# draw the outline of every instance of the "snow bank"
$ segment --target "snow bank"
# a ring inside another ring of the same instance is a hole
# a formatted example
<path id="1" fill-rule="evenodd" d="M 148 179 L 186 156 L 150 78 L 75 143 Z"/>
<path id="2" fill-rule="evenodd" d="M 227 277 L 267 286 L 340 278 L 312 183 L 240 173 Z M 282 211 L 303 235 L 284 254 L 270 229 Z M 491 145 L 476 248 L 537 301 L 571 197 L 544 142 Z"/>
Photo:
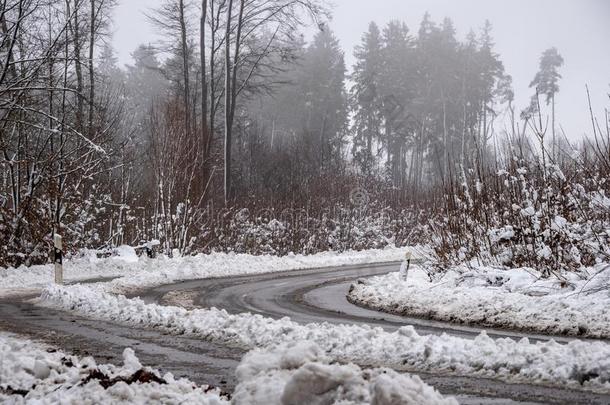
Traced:
<path id="1" fill-rule="evenodd" d="M 380 369 L 364 370 L 352 364 L 343 365 L 332 364 L 319 346 L 310 342 L 298 342 L 277 347 L 271 350 L 256 350 L 246 354 L 236 371 L 239 382 L 233 397 L 233 405 L 265 405 L 274 404 L 291 405 L 314 404 L 333 404 L 342 403 L 356 405 L 372 404 L 379 405 L 406 404 L 419 405 L 458 405 L 454 398 L 445 398 L 434 389 L 423 382 L 419 377 L 400 374 L 388 369 Z"/>
<path id="2" fill-rule="evenodd" d="M 134 288 L 154 286 L 183 280 L 275 272 L 333 266 L 399 261 L 404 257 L 405 248 L 389 248 L 376 250 L 350 251 L 342 253 L 328 252 L 308 256 L 298 255 L 290 255 L 282 257 L 270 256 L 255 256 L 244 254 L 229 254 L 221 253 L 173 258 L 159 257 L 158 259 L 138 258 L 130 247 L 121 247 L 119 256 L 104 259 L 100 259 L 90 256 L 66 261 L 64 268 L 64 279 L 68 282 L 104 277 L 119 277 L 108 285 L 114 291 L 124 292 Z M 0 295 L 17 294 L 42 287 L 53 281 L 54 269 L 52 265 L 12 268 L 0 268 Z"/>
<path id="3" fill-rule="evenodd" d="M 412 326 L 406 326 L 393 333 L 389 333 L 380 328 L 351 325 L 313 324 L 301 325 L 286 318 L 275 320 L 249 313 L 232 315 L 216 308 L 188 310 L 182 308 L 147 304 L 138 298 L 128 299 L 84 286 L 57 287 L 51 285 L 44 289 L 39 303 L 52 307 L 74 311 L 86 316 L 140 327 L 157 328 L 173 334 L 186 334 L 248 349 L 271 347 L 305 340 L 317 344 L 332 360 L 358 363 L 362 366 L 386 366 L 398 370 L 436 371 L 441 370 L 462 374 L 503 379 L 512 382 L 539 383 L 610 391 L 610 345 L 602 342 L 575 341 L 562 345 L 553 341 L 532 343 L 527 340 L 492 339 L 483 333 L 473 340 L 444 335 L 418 335 Z"/>
<path id="4" fill-rule="evenodd" d="M 412 267 L 407 282 L 397 272 L 353 283 L 348 297 L 352 302 L 386 312 L 429 318 L 437 320 L 532 331 L 544 333 L 603 338 L 610 338 L 610 267 L 603 267 L 587 280 L 582 280 L 574 273 L 565 273 L 566 280 L 541 279 L 535 271 L 524 269 L 502 270 L 478 267 L 474 269 L 458 268 L 448 272 L 441 279 L 431 282 L 422 268 Z"/>
<path id="5" fill-rule="evenodd" d="M 267 351 L 257 350 L 246 355 L 237 369 L 238 382 L 232 403 L 228 400 L 228 396 L 207 386 L 199 387 L 187 379 L 176 380 L 170 372 L 162 376 L 155 370 L 143 367 L 132 349 L 126 348 L 123 354 L 124 365 L 119 367 L 111 364 L 98 365 L 92 357 L 80 358 L 62 353 L 45 345 L 12 335 L 0 333 L 0 402 L 9 404 L 102 403 L 124 403 L 137 404 L 160 403 L 181 403 L 211 405 L 222 405 L 231 403 L 235 405 L 286 405 L 346 403 L 354 405 L 374 404 L 378 405 L 403 404 L 431 405 L 458 404 L 453 398 L 446 398 L 415 376 L 403 375 L 387 369 L 363 370 L 356 366 L 331 364 L 321 349 L 313 343 L 302 342 L 286 345 Z"/>
<path id="6" fill-rule="evenodd" d="M 45 404 L 68 403 L 126 403 L 137 404 L 160 403 L 183 403 L 207 405 L 230 404 L 218 391 L 207 387 L 199 387 L 185 379 L 176 380 L 170 373 L 160 376 L 158 372 L 142 366 L 132 350 L 128 348 L 123 352 L 124 364 L 121 368 L 110 364 L 99 365 L 90 357 L 80 359 L 23 338 L 6 334 L 0 334 L 0 402 L 10 404 L 23 404 L 28 403 Z"/>

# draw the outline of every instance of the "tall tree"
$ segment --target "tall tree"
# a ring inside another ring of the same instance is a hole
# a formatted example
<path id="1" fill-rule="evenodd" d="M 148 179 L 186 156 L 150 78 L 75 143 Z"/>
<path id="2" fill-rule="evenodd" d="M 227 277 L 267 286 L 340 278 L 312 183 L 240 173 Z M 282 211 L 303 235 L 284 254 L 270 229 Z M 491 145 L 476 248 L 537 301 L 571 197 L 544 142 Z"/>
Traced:
<path id="1" fill-rule="evenodd" d="M 193 66 L 192 60 L 193 54 L 193 46 L 191 38 L 194 30 L 190 17 L 193 7 L 192 0 L 165 0 L 162 4 L 148 16 L 149 20 L 164 33 L 164 38 L 159 45 L 161 50 L 169 53 L 170 57 L 167 62 L 167 73 L 169 77 L 175 78 L 184 113 L 185 120 L 184 129 L 190 135 L 186 137 L 194 147 L 198 144 L 191 139 L 194 132 L 193 107 L 193 84 L 191 79 Z"/>
<path id="2" fill-rule="evenodd" d="M 537 94 L 545 96 L 545 100 L 547 105 L 551 104 L 552 113 L 551 111 L 552 122 L 551 126 L 552 136 L 552 156 L 555 157 L 555 147 L 557 141 L 556 136 L 555 113 L 555 97 L 559 90 L 559 81 L 562 77 L 558 69 L 563 65 L 564 61 L 555 46 L 544 51 L 540 59 L 539 70 L 529 86 L 537 89 Z"/>
<path id="3" fill-rule="evenodd" d="M 382 36 L 382 76 L 380 82 L 380 90 L 383 108 L 384 124 L 384 145 L 387 156 L 386 169 L 392 184 L 396 187 L 400 187 L 404 182 L 404 178 L 406 162 L 406 146 L 412 134 L 412 102 L 414 98 L 414 61 L 412 49 L 413 44 L 407 25 L 399 21 L 390 21 L 384 29 Z"/>
<path id="4" fill-rule="evenodd" d="M 316 21 L 326 13 L 321 0 L 228 0 L 226 11 L 224 47 L 225 51 L 224 65 L 225 69 L 224 94 L 224 200 L 227 205 L 233 196 L 231 167 L 232 167 L 233 128 L 238 97 L 262 77 L 269 80 L 269 73 L 275 71 L 270 63 L 275 56 L 290 53 L 291 48 L 285 46 L 304 23 L 303 16 L 310 16 Z"/>
<path id="5" fill-rule="evenodd" d="M 346 67 L 344 61 L 344 56 L 337 39 L 329 28 L 325 28 L 317 33 L 305 54 L 303 63 L 304 77 L 303 76 L 305 107 L 303 113 L 306 118 L 304 129 L 305 136 L 309 137 L 316 159 L 311 163 L 317 165 L 321 170 L 328 169 L 338 169 L 341 165 L 343 145 L 347 119 L 347 102 L 344 88 Z"/>
<path id="6" fill-rule="evenodd" d="M 375 162 L 376 153 L 372 153 L 374 144 L 379 139 L 383 117 L 380 89 L 380 83 L 382 71 L 382 42 L 381 33 L 376 23 L 371 22 L 367 32 L 363 35 L 361 45 L 356 47 L 354 55 L 356 59 L 351 79 L 354 83 L 351 89 L 351 106 L 354 113 L 353 121 L 354 141 L 352 154 L 362 173 L 369 176 L 372 172 Z"/>
<path id="7" fill-rule="evenodd" d="M 491 126 L 495 117 L 495 112 L 493 108 L 493 102 L 496 95 L 495 91 L 497 83 L 504 75 L 504 68 L 503 64 L 494 50 L 494 44 L 492 36 L 492 26 L 490 22 L 486 20 L 480 35 L 480 46 L 478 62 L 481 68 L 480 73 L 480 93 L 482 104 L 482 108 L 481 112 L 482 118 L 481 122 L 480 145 L 481 150 L 485 150 L 488 141 L 490 136 Z"/>

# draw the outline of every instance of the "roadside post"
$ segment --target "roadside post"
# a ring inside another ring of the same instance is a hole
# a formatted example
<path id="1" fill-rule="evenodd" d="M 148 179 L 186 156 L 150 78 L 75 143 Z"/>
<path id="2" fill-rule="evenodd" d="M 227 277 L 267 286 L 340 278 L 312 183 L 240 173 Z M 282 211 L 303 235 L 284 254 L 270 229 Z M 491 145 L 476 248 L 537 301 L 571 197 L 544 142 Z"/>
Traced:
<path id="1" fill-rule="evenodd" d="M 405 257 L 406 267 L 403 261 L 403 263 L 404 273 L 403 271 L 404 276 L 404 280 L 407 281 L 409 268 L 410 266 L 410 262 L 412 257 L 412 253 L 410 249 L 407 249 L 405 253 Z"/>
<path id="2" fill-rule="evenodd" d="M 63 284 L 63 257 L 62 242 L 62 238 L 59 234 L 54 234 L 54 253 L 55 275 L 55 284 Z"/>

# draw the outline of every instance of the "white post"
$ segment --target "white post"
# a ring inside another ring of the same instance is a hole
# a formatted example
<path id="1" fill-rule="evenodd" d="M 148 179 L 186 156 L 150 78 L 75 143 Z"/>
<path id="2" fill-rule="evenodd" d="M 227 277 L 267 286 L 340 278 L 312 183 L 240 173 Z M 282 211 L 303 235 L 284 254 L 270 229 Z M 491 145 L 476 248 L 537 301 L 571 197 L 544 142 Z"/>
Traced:
<path id="1" fill-rule="evenodd" d="M 407 249 L 405 255 L 406 264 L 406 268 L 404 273 L 404 277 L 405 281 L 407 281 L 409 268 L 410 266 L 410 262 L 412 257 L 412 253 L 410 249 Z"/>
<path id="2" fill-rule="evenodd" d="M 63 284 L 63 259 L 62 242 L 62 238 L 59 234 L 54 234 L 54 252 L 55 274 L 55 284 Z"/>

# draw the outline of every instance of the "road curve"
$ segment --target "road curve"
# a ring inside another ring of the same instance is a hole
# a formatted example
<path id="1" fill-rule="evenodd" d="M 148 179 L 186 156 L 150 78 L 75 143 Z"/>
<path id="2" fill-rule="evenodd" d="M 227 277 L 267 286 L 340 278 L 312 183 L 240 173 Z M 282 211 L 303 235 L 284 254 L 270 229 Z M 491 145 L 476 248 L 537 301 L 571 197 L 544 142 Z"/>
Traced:
<path id="1" fill-rule="evenodd" d="M 381 313 L 356 306 L 347 301 L 346 295 L 351 283 L 357 279 L 397 271 L 399 263 L 350 266 L 293 271 L 289 272 L 190 281 L 156 287 L 139 295 L 146 301 L 177 305 L 184 304 L 186 296 L 189 306 L 222 308 L 231 313 L 251 312 L 274 318 L 288 317 L 299 323 L 323 322 L 377 326 L 389 331 L 393 331 L 404 325 L 413 325 L 419 334 L 438 334 L 445 333 L 461 337 L 472 338 L 480 333 L 482 329 Z M 600 395 L 561 389 L 520 384 L 508 384 L 489 379 L 417 373 L 426 381 L 442 392 L 458 396 L 461 403 L 480 404 L 509 403 L 513 400 L 533 403 L 610 404 L 610 395 Z M 518 338 L 527 337 L 531 340 L 547 340 L 551 337 L 501 330 L 486 330 L 489 336 Z M 562 337 L 553 337 L 556 341 L 567 341 L 573 339 Z"/>
<path id="2" fill-rule="evenodd" d="M 167 304 L 176 304 L 177 297 L 182 299 L 181 303 L 193 306 L 223 308 L 232 313 L 252 312 L 276 318 L 287 316 L 298 322 L 322 322 L 364 324 L 381 327 L 390 331 L 406 324 L 412 324 L 420 334 L 445 333 L 470 338 L 479 333 L 480 329 L 385 314 L 361 308 L 349 303 L 345 297 L 349 284 L 356 279 L 396 271 L 398 263 L 385 264 L 339 267 L 237 277 L 188 281 L 149 289 L 137 294 L 146 301 Z M 68 352 L 93 356 L 100 361 L 119 363 L 124 347 L 133 347 L 144 364 L 187 377 L 198 383 L 209 383 L 230 391 L 234 385 L 234 369 L 244 352 L 186 336 L 171 336 L 158 331 L 121 326 L 113 323 L 87 319 L 73 314 L 35 306 L 25 299 L 13 300 L 0 300 L 0 329 L 22 334 L 46 341 Z M 454 395 L 464 404 L 508 404 L 515 400 L 530 403 L 589 404 L 610 404 L 610 395 L 606 395 L 522 384 L 508 384 L 489 379 L 416 372 L 426 381 L 444 393 Z M 496 330 L 488 332 L 490 336 L 518 338 L 526 334 Z M 526 335 L 531 338 L 544 339 L 549 337 Z"/>
<path id="3" fill-rule="evenodd" d="M 419 334 L 439 334 L 444 333 L 456 336 L 472 338 L 481 333 L 482 328 L 465 326 L 417 318 L 389 314 L 363 308 L 350 303 L 346 297 L 350 284 L 360 278 L 385 274 L 398 270 L 400 263 L 385 263 L 379 264 L 314 269 L 217 279 L 197 280 L 162 286 L 145 292 L 142 296 L 145 300 L 159 302 L 168 292 L 187 291 L 194 293 L 194 304 L 199 307 L 213 307 L 222 308 L 232 313 L 251 312 L 274 318 L 287 316 L 298 323 L 326 322 L 338 324 L 363 324 L 380 327 L 388 331 L 394 331 L 405 325 L 413 325 Z M 484 328 L 490 337 L 508 337 L 516 339 L 527 337 L 531 340 L 548 340 L 552 338 L 560 342 L 566 342 L 574 339 L 568 337 L 539 335 L 505 330 Z"/>

